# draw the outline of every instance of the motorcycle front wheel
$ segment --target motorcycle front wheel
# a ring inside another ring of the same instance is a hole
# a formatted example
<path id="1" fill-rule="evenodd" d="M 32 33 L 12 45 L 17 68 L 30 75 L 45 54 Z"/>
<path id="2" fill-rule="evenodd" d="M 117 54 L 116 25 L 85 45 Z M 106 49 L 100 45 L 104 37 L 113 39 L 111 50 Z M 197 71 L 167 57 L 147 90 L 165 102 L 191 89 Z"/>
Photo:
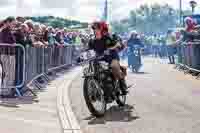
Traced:
<path id="1" fill-rule="evenodd" d="M 87 77 L 86 79 L 85 77 L 84 83 L 83 92 L 86 104 L 89 110 L 92 114 L 92 115 L 96 117 L 100 117 L 104 116 L 105 112 L 106 112 L 107 104 L 104 97 L 104 92 L 102 88 L 100 88 L 99 84 L 95 79 L 91 77 Z"/>

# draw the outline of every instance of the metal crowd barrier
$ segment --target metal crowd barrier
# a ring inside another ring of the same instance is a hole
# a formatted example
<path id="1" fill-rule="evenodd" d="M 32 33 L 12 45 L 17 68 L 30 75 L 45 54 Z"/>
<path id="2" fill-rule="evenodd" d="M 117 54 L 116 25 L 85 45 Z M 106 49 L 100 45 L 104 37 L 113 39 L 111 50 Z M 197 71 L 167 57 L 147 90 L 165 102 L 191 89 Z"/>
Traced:
<path id="1" fill-rule="evenodd" d="M 76 51 L 76 46 L 64 46 L 60 47 L 54 46 L 50 46 L 46 48 L 41 47 L 41 48 L 32 47 L 28 45 L 24 48 L 22 45 L 18 44 L 0 44 L 0 76 L 1 80 L 0 85 L 1 95 L 5 95 L 11 93 L 11 89 L 15 89 L 16 94 L 21 96 L 23 94 L 20 94 L 20 90 L 30 82 L 42 75 L 46 75 L 49 72 L 62 67 L 72 65 L 74 61 L 80 52 L 80 48 Z M 8 90 L 5 94 L 4 90 L 6 89 Z"/>
<path id="2" fill-rule="evenodd" d="M 0 65 L 1 71 L 0 76 L 1 80 L 0 81 L 1 95 L 6 95 L 10 93 L 11 89 L 20 88 L 24 86 L 25 80 L 25 49 L 22 45 L 18 44 L 0 44 Z M 20 81 L 20 82 L 18 81 L 19 79 Z M 16 90 L 17 92 L 19 91 L 17 90 Z"/>
<path id="3" fill-rule="evenodd" d="M 177 64 L 179 65 L 179 68 L 184 70 L 186 72 L 184 73 L 193 72 L 198 73 L 197 78 L 199 78 L 200 76 L 200 41 L 195 41 L 197 42 L 184 42 L 180 45 L 178 47 L 178 60 Z"/>

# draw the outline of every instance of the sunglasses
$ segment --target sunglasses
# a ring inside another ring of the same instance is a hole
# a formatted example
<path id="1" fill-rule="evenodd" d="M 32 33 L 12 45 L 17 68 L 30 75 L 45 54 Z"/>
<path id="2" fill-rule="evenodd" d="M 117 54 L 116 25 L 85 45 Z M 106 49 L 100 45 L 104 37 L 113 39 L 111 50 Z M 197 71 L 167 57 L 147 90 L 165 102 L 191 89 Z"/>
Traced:
<path id="1" fill-rule="evenodd" d="M 93 30 L 100 29 L 100 25 L 98 24 L 94 24 L 92 27 Z"/>

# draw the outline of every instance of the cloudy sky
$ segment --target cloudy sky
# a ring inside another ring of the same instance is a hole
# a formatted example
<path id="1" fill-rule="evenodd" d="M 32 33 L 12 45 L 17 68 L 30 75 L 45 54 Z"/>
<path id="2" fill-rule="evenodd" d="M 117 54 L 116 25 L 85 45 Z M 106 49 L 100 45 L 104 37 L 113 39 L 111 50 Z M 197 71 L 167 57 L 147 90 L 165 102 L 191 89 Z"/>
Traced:
<path id="1" fill-rule="evenodd" d="M 11 15 L 20 15 L 24 16 L 37 15 L 51 15 L 64 17 L 69 16 L 82 21 L 91 21 L 99 19 L 101 17 L 103 9 L 104 0 L 0 0 L 0 17 L 2 18 Z M 163 4 L 167 2 L 169 4 L 176 8 L 180 7 L 179 6 L 179 0 L 109 0 L 111 18 L 114 19 L 122 18 L 128 15 L 129 11 L 139 6 L 144 3 L 152 4 L 153 3 L 159 3 Z M 183 2 L 183 8 L 189 8 L 189 4 L 188 4 L 190 0 L 182 0 Z M 200 5 L 200 0 L 196 0 L 197 1 Z"/>

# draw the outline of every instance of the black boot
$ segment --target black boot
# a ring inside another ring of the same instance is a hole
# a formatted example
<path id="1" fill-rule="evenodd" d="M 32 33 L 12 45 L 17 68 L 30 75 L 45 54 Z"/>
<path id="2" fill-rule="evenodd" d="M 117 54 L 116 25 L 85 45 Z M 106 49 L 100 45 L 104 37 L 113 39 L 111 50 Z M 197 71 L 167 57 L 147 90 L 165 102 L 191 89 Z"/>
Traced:
<path id="1" fill-rule="evenodd" d="M 173 55 L 172 58 L 172 64 L 175 64 L 175 59 Z"/>
<path id="2" fill-rule="evenodd" d="M 125 79 L 121 79 L 120 81 L 119 79 L 120 86 L 122 93 L 122 95 L 125 95 L 129 92 L 127 91 L 128 89 Z"/>

